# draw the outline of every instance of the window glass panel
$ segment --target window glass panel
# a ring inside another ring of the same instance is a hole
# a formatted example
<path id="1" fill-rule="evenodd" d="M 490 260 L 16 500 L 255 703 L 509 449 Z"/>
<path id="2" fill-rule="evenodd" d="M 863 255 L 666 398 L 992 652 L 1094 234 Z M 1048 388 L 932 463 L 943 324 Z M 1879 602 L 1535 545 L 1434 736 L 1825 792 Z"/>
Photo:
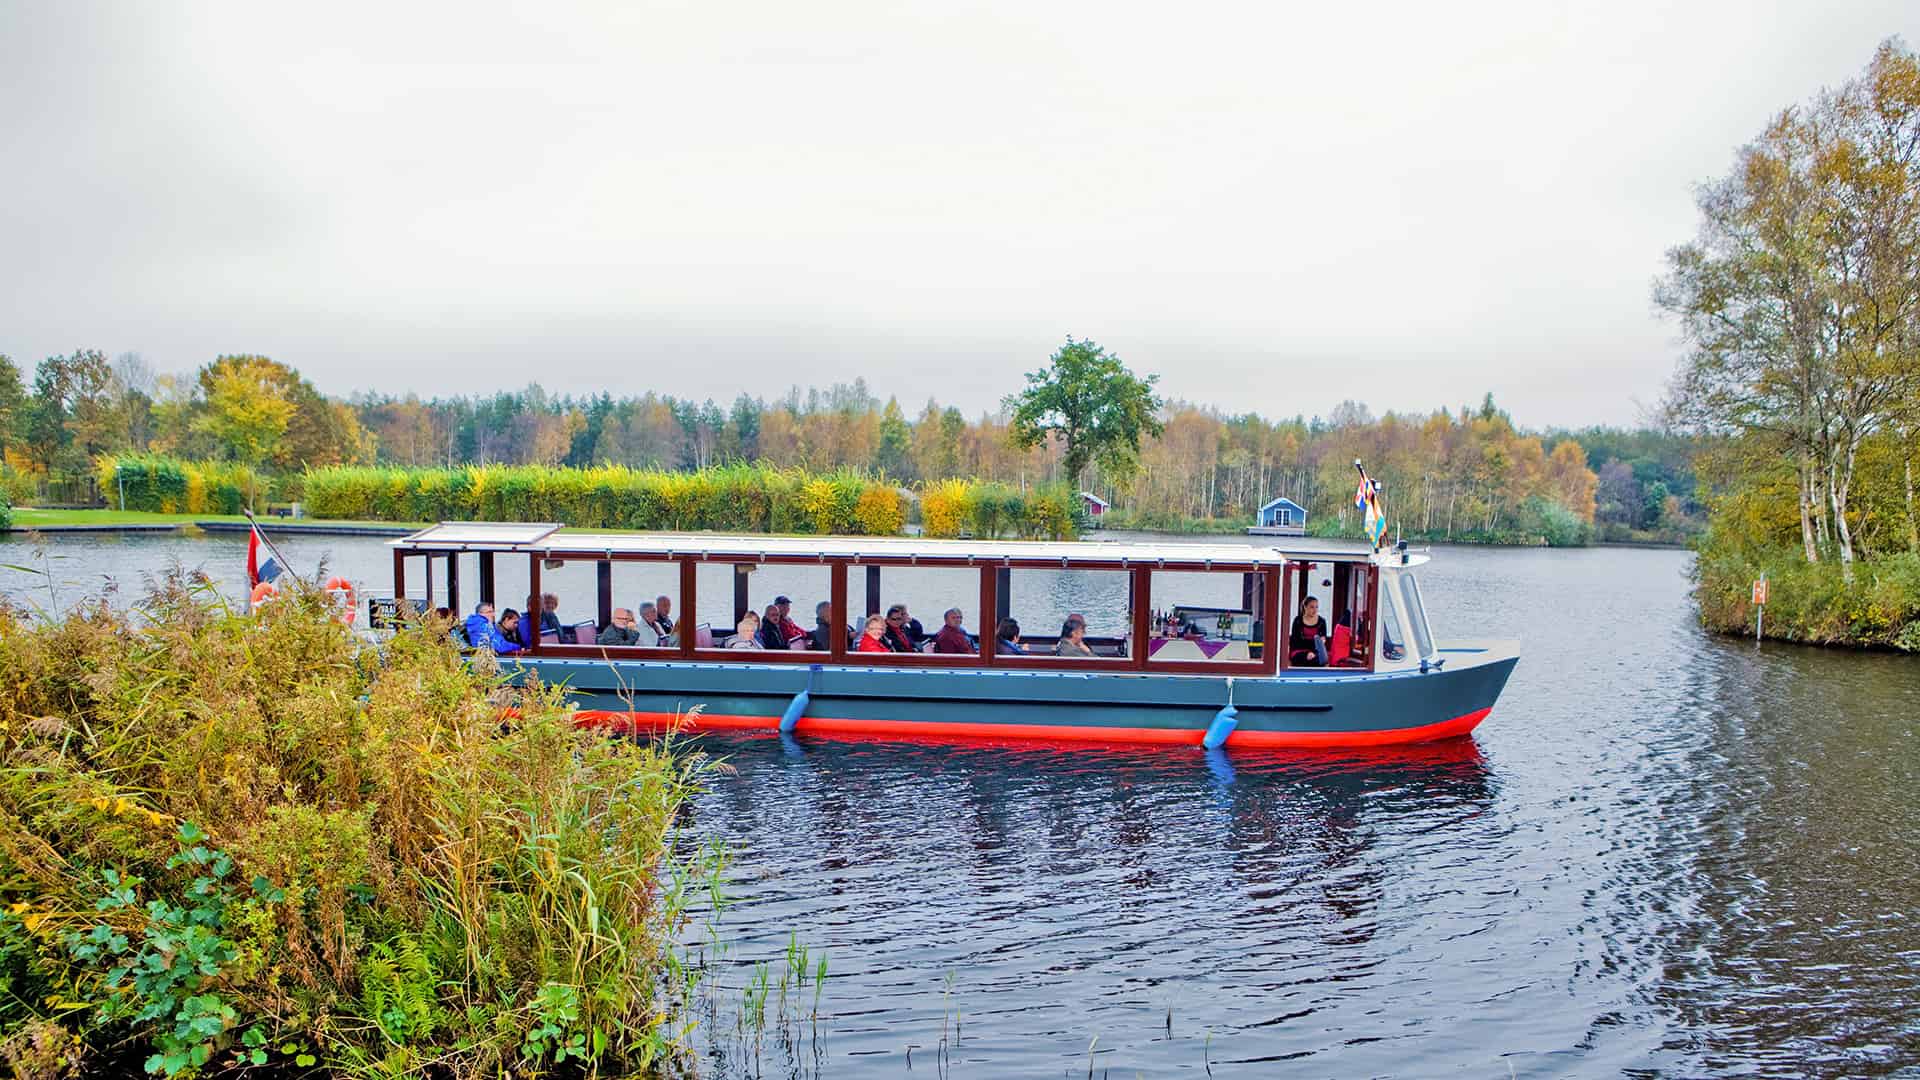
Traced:
<path id="1" fill-rule="evenodd" d="M 684 614 L 679 594 L 679 565 L 671 562 L 638 562 L 612 561 L 612 603 L 618 624 L 624 628 L 631 628 L 639 639 L 639 647 L 675 647 L 678 643 L 678 629 Z M 630 620 L 617 618 L 622 613 L 630 615 Z M 665 618 L 660 617 L 662 605 L 665 609 Z"/>
<path id="2" fill-rule="evenodd" d="M 1054 655 L 1063 651 L 1057 645 L 1069 619 L 1078 615 L 1085 625 L 1084 641 L 1096 660 L 1120 660 L 1132 656 L 1130 590 L 1131 572 L 1115 570 L 1049 570 L 1013 569 L 1008 576 L 1009 590 L 1002 602 L 1017 624 L 1024 649 L 1032 655 Z M 1070 645 L 1063 654 L 1075 655 Z"/>
<path id="3" fill-rule="evenodd" d="M 1151 660 L 1201 662 L 1246 662 L 1262 658 L 1264 645 L 1265 575 L 1236 572 L 1155 572 L 1151 576 L 1148 653 Z"/>
<path id="4" fill-rule="evenodd" d="M 1407 623 L 1420 657 L 1429 658 L 1436 654 L 1416 578 L 1413 573 L 1401 573 L 1401 596 Z"/>
<path id="5" fill-rule="evenodd" d="M 978 635 L 983 624 L 978 608 L 982 570 L 976 568 L 881 567 L 878 596 L 869 597 L 867 568 L 850 567 L 848 600 L 856 649 L 865 628 L 865 613 L 881 614 L 896 647 L 902 635 L 912 640 L 919 651 L 961 655 L 978 653 Z M 956 632 L 942 637 L 948 611 L 958 610 Z"/>
<path id="6" fill-rule="evenodd" d="M 696 595 L 698 606 L 695 633 L 703 626 L 709 636 L 696 637 L 699 647 L 727 648 L 733 646 L 743 619 L 751 611 L 756 635 L 768 618 L 768 610 L 783 596 L 786 600 L 780 637 L 789 649 L 811 650 L 816 605 L 830 598 L 831 571 L 826 564 L 721 563 L 702 562 L 696 568 Z M 754 638 L 763 646 L 774 639 L 770 634 Z M 739 647 L 749 647 L 743 638 Z M 736 587 L 743 582 L 744 592 Z M 745 606 L 737 608 L 743 598 Z"/>
<path id="7" fill-rule="evenodd" d="M 546 642 L 577 644 L 575 626 L 588 623 L 592 633 L 597 633 L 598 575 L 594 562 L 549 560 L 543 562 L 541 574 L 541 597 L 528 599 L 523 592 L 511 593 L 511 602 L 522 611 L 522 617 L 536 619 Z"/>
<path id="8" fill-rule="evenodd" d="M 1397 587 L 1397 576 L 1391 574 L 1384 579 L 1379 593 L 1380 607 L 1379 615 L 1381 631 L 1381 662 L 1391 662 L 1405 659 L 1405 643 L 1408 638 L 1400 618 L 1399 607 L 1394 595 Z"/>

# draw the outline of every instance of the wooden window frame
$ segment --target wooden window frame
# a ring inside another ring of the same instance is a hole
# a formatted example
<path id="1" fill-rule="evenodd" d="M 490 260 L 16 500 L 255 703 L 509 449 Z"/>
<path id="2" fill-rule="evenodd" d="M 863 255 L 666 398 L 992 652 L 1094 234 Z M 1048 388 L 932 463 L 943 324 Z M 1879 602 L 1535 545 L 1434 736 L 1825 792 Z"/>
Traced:
<path id="1" fill-rule="evenodd" d="M 1218 674 L 1224 676 L 1270 676 L 1276 673 L 1280 659 L 1273 646 L 1273 618 L 1263 619 L 1266 637 L 1261 658 L 1237 661 L 1154 660 L 1144 656 L 1140 669 L 1149 673 L 1184 674 Z M 1260 567 L 1252 570 L 1236 572 L 1262 574 L 1263 580 L 1260 585 L 1264 607 L 1270 613 L 1281 603 L 1279 578 L 1283 575 L 1282 568 Z M 1146 568 L 1143 572 L 1144 584 L 1136 584 L 1134 600 L 1137 630 L 1143 643 L 1147 610 L 1151 600 L 1151 576 L 1158 568 Z M 1144 645 L 1139 651 L 1146 653 Z"/>

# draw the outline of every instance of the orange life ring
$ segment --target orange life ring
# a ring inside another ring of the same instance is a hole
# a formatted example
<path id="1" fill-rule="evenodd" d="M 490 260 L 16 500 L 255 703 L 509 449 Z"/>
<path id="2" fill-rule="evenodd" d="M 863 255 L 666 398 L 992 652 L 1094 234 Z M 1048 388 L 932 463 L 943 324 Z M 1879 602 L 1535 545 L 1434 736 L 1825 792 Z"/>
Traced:
<path id="1" fill-rule="evenodd" d="M 250 592 L 250 604 L 256 608 L 277 599 L 278 593 L 277 587 L 270 582 L 263 581 L 256 584 Z"/>
<path id="2" fill-rule="evenodd" d="M 352 582 L 342 576 L 333 576 L 326 580 L 321 587 L 340 607 L 337 616 L 343 624 L 350 626 L 354 623 L 357 615 L 356 593 Z"/>

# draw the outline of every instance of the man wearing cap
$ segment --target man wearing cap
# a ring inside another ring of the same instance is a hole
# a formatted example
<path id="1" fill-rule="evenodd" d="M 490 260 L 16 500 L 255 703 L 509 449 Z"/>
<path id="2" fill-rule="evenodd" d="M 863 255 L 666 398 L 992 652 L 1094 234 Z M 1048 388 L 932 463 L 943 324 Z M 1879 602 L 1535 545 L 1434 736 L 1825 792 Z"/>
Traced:
<path id="1" fill-rule="evenodd" d="M 791 618 L 792 601 L 787 596 L 782 595 L 776 597 L 775 603 L 779 610 L 781 629 L 786 638 L 788 648 L 805 648 L 798 640 L 808 636 L 807 632 L 798 626 Z"/>
<path id="2" fill-rule="evenodd" d="M 789 622 L 787 615 L 791 605 L 790 599 L 784 596 L 779 596 L 766 607 L 758 633 L 758 637 L 763 647 L 769 649 L 785 650 L 790 648 Z"/>

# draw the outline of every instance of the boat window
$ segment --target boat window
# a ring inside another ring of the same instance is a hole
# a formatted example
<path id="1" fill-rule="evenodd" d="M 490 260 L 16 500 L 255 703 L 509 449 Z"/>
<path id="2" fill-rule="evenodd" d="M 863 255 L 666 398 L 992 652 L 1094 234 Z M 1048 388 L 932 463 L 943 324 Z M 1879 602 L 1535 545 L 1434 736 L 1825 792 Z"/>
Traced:
<path id="1" fill-rule="evenodd" d="M 607 616 L 611 624 L 617 612 L 631 615 L 630 625 L 644 648 L 659 643 L 660 648 L 678 646 L 678 628 L 686 613 L 680 595 L 680 570 L 677 562 L 615 560 L 611 564 L 611 601 Z M 629 625 L 627 619 L 620 619 L 622 629 Z M 664 601 L 665 618 L 660 617 Z"/>
<path id="2" fill-rule="evenodd" d="M 530 596 L 529 560 L 517 557 L 495 557 L 496 608 L 502 613 L 511 608 L 526 626 L 539 628 L 542 647 L 641 648 L 672 647 L 671 635 L 663 644 L 657 636 L 659 624 L 655 597 L 666 596 L 669 620 L 677 619 L 678 567 L 672 563 L 605 560 L 587 557 L 543 558 L 540 562 L 539 596 Z M 622 643 L 617 635 L 602 646 L 601 634 L 617 626 L 632 643 Z M 463 580 L 463 597 L 468 589 Z"/>
<path id="3" fill-rule="evenodd" d="M 543 561 L 539 597 L 529 596 L 525 586 L 510 593 L 499 593 L 496 604 L 517 609 L 523 622 L 539 628 L 543 644 L 579 644 L 579 627 L 587 627 L 590 638 L 599 632 L 597 563 L 575 560 L 548 559 Z"/>
<path id="4" fill-rule="evenodd" d="M 1399 607 L 1394 595 L 1398 587 L 1398 574 L 1386 574 L 1379 592 L 1380 662 L 1387 663 L 1403 660 L 1406 656 L 1406 643 L 1409 639 L 1400 616 Z"/>
<path id="5" fill-rule="evenodd" d="M 1398 575 L 1403 612 L 1419 657 L 1430 658 L 1436 653 L 1416 577 L 1413 573 L 1403 572 Z"/>
<path id="6" fill-rule="evenodd" d="M 1262 573 L 1154 571 L 1151 576 L 1147 648 L 1148 660 L 1219 663 L 1244 663 L 1263 659 L 1265 647 L 1266 574 Z"/>
<path id="7" fill-rule="evenodd" d="M 1066 569 L 1062 570 L 1017 568 L 1004 572 L 1004 593 L 999 600 L 1001 608 L 1018 628 L 1019 649 L 1027 656 L 1078 656 L 1093 662 L 1126 660 L 1132 656 L 1131 627 L 1131 571 L 1120 570 Z M 1091 655 L 1059 644 L 1070 622 L 1084 623 L 1082 642 Z M 1001 647 L 1001 652 L 1017 659 L 1011 651 Z"/>
<path id="8" fill-rule="evenodd" d="M 831 570 L 826 564 L 740 563 L 702 562 L 697 565 L 695 594 L 699 610 L 691 628 L 695 634 L 696 649 L 752 649 L 749 639 L 763 648 L 776 639 L 765 625 L 774 609 L 784 621 L 779 636 L 788 651 L 811 651 L 817 603 L 830 600 Z M 741 623 L 749 621 L 755 638 L 741 639 Z"/>
<path id="9" fill-rule="evenodd" d="M 982 569 L 978 568 L 891 566 L 877 567 L 858 566 L 849 568 L 847 601 L 852 627 L 851 649 L 858 652 L 866 615 L 879 614 L 886 626 L 886 639 L 894 651 L 900 651 L 904 641 L 910 641 L 916 652 L 962 656 L 979 656 L 979 633 L 992 627 L 982 620 L 980 609 Z M 956 632 L 944 634 L 950 612 L 958 611 Z"/>

